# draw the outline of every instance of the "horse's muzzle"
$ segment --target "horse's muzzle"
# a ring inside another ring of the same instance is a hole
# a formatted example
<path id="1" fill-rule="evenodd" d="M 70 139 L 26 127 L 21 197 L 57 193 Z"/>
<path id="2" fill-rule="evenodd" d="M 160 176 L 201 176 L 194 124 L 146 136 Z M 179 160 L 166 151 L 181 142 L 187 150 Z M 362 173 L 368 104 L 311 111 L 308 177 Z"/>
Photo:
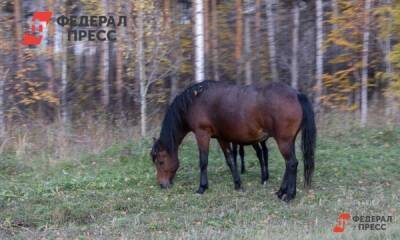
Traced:
<path id="1" fill-rule="evenodd" d="M 164 189 L 171 187 L 171 183 L 169 182 L 162 182 L 161 184 L 160 182 L 160 186 L 163 190 Z"/>

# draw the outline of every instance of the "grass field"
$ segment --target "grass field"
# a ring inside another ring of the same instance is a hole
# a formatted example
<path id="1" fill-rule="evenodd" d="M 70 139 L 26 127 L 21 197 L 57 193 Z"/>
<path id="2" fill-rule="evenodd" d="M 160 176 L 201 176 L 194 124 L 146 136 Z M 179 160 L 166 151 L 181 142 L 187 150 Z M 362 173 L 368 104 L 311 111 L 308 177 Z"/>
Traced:
<path id="1" fill-rule="evenodd" d="M 163 191 L 156 185 L 154 168 L 149 157 L 150 141 L 134 142 L 124 142 L 114 144 L 95 154 L 80 154 L 71 160 L 49 161 L 41 151 L 22 155 L 12 152 L 2 153 L 0 163 L 0 239 L 43 239 L 169 239 L 173 238 L 188 239 L 400 239 L 400 129 L 382 129 L 321 131 L 318 141 L 316 167 L 312 192 L 304 193 L 301 155 L 299 154 L 298 192 L 295 200 L 287 204 L 277 199 L 275 195 L 283 174 L 284 163 L 273 140 L 269 140 L 270 154 L 270 179 L 266 188 L 259 183 L 260 177 L 258 162 L 251 148 L 246 149 L 247 172 L 242 177 L 244 192 L 234 192 L 232 179 L 219 148 L 213 142 L 209 163 L 209 190 L 202 196 L 195 194 L 198 186 L 199 171 L 196 146 L 191 137 L 186 139 L 180 150 L 181 166 L 173 187 Z M 332 229 L 338 216 L 341 212 L 348 212 L 354 215 L 394 215 L 394 222 L 389 224 L 386 231 L 360 231 L 350 227 L 342 234 L 333 234 Z"/>

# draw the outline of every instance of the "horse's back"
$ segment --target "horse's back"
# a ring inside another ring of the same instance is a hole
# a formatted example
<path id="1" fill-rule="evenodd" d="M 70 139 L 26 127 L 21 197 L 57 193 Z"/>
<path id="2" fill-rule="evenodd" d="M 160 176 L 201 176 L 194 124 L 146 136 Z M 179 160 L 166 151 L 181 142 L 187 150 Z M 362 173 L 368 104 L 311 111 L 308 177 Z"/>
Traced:
<path id="1" fill-rule="evenodd" d="M 248 144 L 259 141 L 275 134 L 281 135 L 281 131 L 287 128 L 291 132 L 298 130 L 300 122 L 295 120 L 301 119 L 301 107 L 298 103 L 297 96 L 297 91 L 286 85 L 281 83 L 272 83 L 263 87 L 252 85 L 244 86 L 231 84 L 224 82 L 212 82 L 207 84 L 208 87 L 199 95 L 195 103 L 189 118 L 191 119 L 193 129 L 207 129 L 214 136 L 235 142 Z"/>

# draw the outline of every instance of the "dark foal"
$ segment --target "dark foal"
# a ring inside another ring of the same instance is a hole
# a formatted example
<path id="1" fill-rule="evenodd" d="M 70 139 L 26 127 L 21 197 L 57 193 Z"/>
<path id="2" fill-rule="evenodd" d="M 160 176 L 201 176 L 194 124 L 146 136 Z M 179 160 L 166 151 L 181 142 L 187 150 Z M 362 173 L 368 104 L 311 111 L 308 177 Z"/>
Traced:
<path id="1" fill-rule="evenodd" d="M 262 142 L 256 144 L 252 144 L 253 149 L 256 151 L 257 159 L 258 157 L 260 165 L 261 173 L 261 184 L 266 184 L 269 178 L 268 165 L 268 150 L 266 145 L 266 141 L 262 141 Z M 245 167 L 244 158 L 244 145 L 240 145 L 235 143 L 232 143 L 232 147 L 234 159 L 234 163 L 237 167 L 237 159 L 238 147 L 239 149 L 239 154 L 241 162 L 241 171 L 242 175 L 246 171 Z"/>
<path id="2" fill-rule="evenodd" d="M 288 201 L 294 198 L 296 194 L 297 159 L 295 153 L 295 140 L 299 131 L 302 131 L 302 148 L 304 164 L 304 183 L 307 188 L 311 186 L 312 175 L 314 168 L 314 151 L 316 139 L 316 129 L 313 109 L 306 96 L 285 84 L 281 83 L 272 83 L 265 87 L 235 85 L 224 82 L 205 81 L 193 85 L 177 96 L 169 107 L 163 121 L 160 136 L 153 144 L 151 155 L 157 171 L 157 180 L 161 187 L 169 187 L 179 167 L 178 148 L 185 136 L 190 132 L 194 133 L 199 150 L 200 164 L 200 185 L 197 192 L 203 194 L 208 187 L 208 181 L 207 172 L 209 145 L 211 138 L 217 139 L 224 153 L 226 161 L 232 173 L 235 189 L 241 189 L 241 182 L 239 173 L 234 160 L 230 143 L 232 142 L 244 145 L 256 144 L 271 137 L 275 139 L 280 151 L 286 162 L 286 167 L 281 186 L 277 193 L 278 198 Z"/>

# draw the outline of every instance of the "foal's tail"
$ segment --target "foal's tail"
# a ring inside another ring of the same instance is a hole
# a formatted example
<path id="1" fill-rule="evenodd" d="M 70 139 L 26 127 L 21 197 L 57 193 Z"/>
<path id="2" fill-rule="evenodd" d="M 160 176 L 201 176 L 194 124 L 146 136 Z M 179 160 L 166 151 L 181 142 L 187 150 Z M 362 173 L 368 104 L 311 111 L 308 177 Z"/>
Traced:
<path id="1" fill-rule="evenodd" d="M 314 155 L 316 143 L 316 133 L 317 133 L 314 113 L 312 105 L 308 99 L 304 94 L 300 93 L 299 92 L 298 97 L 299 101 L 302 107 L 303 112 L 302 127 L 302 147 L 304 166 L 304 184 L 306 188 L 311 187 L 312 176 L 314 169 Z"/>

